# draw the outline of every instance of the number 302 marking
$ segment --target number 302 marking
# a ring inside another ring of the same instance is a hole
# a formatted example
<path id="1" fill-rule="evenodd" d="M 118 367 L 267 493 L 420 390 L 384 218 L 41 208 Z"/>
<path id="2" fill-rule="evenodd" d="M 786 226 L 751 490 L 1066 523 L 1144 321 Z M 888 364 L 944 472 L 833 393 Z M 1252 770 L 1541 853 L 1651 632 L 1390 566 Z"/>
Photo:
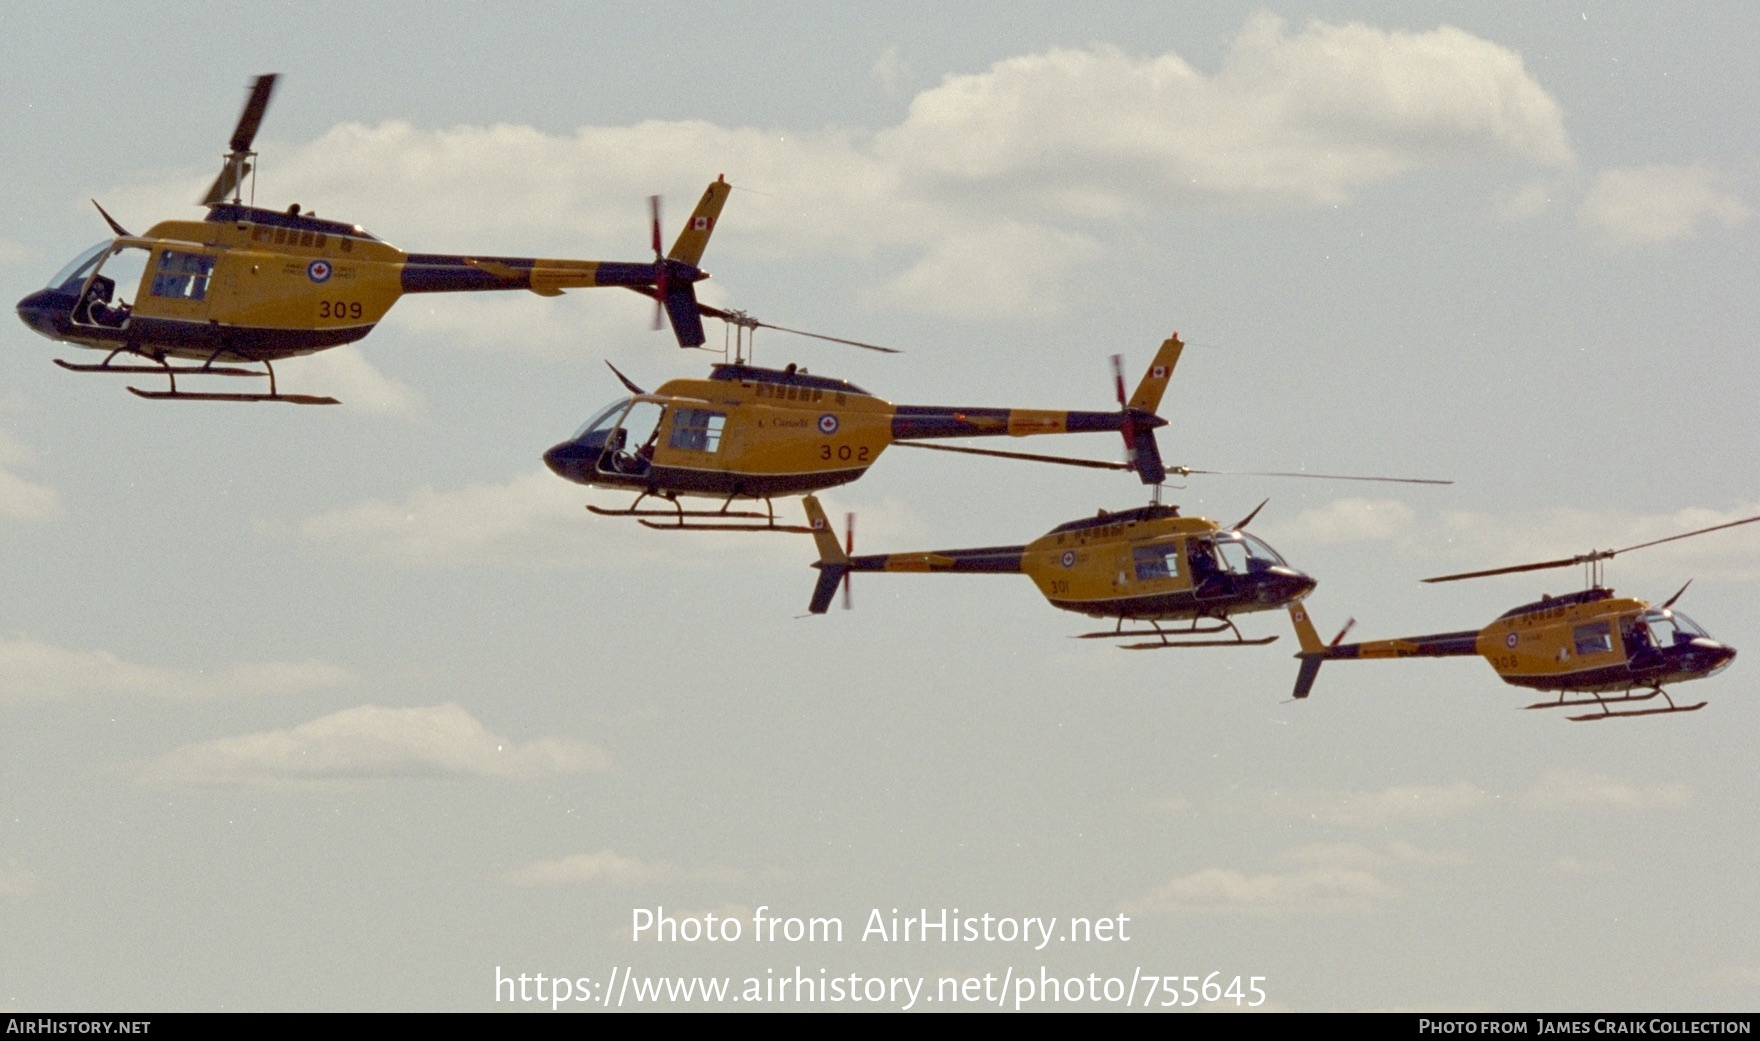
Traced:
<path id="1" fill-rule="evenodd" d="M 334 318 L 338 319 L 349 318 L 357 319 L 361 318 L 363 313 L 361 304 L 357 302 L 333 301 L 321 300 L 319 306 L 319 318 Z"/>
<path id="2" fill-rule="evenodd" d="M 854 449 L 848 445 L 842 445 L 835 448 L 828 444 L 822 444 L 820 448 L 820 457 L 823 461 L 832 459 L 834 454 L 837 459 L 843 461 L 848 461 L 852 460 L 864 462 L 869 461 L 870 449 L 866 446 L 861 446 Z"/>

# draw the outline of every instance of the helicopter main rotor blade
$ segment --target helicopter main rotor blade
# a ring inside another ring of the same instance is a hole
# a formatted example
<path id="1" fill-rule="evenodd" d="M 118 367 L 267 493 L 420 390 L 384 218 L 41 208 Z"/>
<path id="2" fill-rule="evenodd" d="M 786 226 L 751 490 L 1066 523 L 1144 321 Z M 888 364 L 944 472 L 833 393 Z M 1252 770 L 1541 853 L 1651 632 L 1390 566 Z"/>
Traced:
<path id="1" fill-rule="evenodd" d="M 1755 516 L 1686 533 L 1655 540 L 1608 552 L 1609 556 L 1619 553 L 1629 552 L 1638 549 L 1687 538 L 1707 533 L 1760 521 L 1760 515 Z"/>
<path id="2" fill-rule="evenodd" d="M 1169 472 L 1184 476 L 1195 474 L 1298 478 L 1439 485 L 1453 485 L 1451 480 L 1349 475 L 1320 474 L 1301 472 L 1269 472 L 1221 471 L 1180 467 L 1169 467 Z"/>
<path id="3" fill-rule="evenodd" d="M 250 95 L 238 121 L 230 141 L 231 152 L 249 152 L 264 116 L 279 74 L 266 74 L 256 77 Z"/>
<path id="4" fill-rule="evenodd" d="M 1565 567 L 1588 562 L 1594 557 L 1590 554 L 1549 561 L 1449 575 L 1423 579 L 1424 583 L 1438 583 L 1504 574 L 1525 572 Z"/>
<path id="5" fill-rule="evenodd" d="M 92 199 L 93 204 L 106 222 L 119 237 L 128 238 L 132 237 L 130 233 L 117 222 L 102 206 Z"/>
<path id="6" fill-rule="evenodd" d="M 1609 559 L 1619 554 L 1760 521 L 1760 515 L 1612 550 L 1595 550 L 1569 558 L 1551 561 L 1436 577 L 1423 580 L 1428 583 L 1434 583 L 1512 573 L 1540 570 L 1596 562 Z"/>
<path id="7" fill-rule="evenodd" d="M 904 353 L 901 350 L 772 324 L 751 317 L 742 312 L 725 310 L 704 304 L 699 304 L 699 312 L 745 328 L 764 328 L 890 354 Z"/>
<path id="8" fill-rule="evenodd" d="M 722 309 L 698 302 L 697 306 L 699 313 L 747 329 L 765 328 L 889 354 L 902 354 L 902 350 L 771 324 L 754 318 L 740 311 Z M 633 291 L 652 297 L 658 297 L 655 288 L 647 286 L 625 286 Z"/>
<path id="9" fill-rule="evenodd" d="M 1133 464 L 1065 457 L 946 445 L 931 444 L 919 441 L 901 441 L 895 443 L 895 447 L 907 447 L 978 455 L 999 457 L 1100 469 L 1131 471 L 1135 469 Z"/>

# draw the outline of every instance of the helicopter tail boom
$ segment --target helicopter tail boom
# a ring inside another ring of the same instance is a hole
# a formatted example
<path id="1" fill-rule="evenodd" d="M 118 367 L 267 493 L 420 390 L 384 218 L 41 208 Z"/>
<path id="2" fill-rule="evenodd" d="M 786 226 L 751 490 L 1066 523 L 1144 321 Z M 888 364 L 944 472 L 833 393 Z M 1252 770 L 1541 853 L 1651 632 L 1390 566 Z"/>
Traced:
<path id="1" fill-rule="evenodd" d="M 1355 620 L 1350 621 L 1330 644 L 1322 644 L 1303 606 L 1293 603 L 1289 609 L 1302 649 L 1297 656 L 1302 662 L 1293 696 L 1298 699 L 1307 698 L 1321 665 L 1325 660 L 1471 656 L 1478 655 L 1478 631 L 1466 631 L 1345 644 L 1340 642 Z"/>

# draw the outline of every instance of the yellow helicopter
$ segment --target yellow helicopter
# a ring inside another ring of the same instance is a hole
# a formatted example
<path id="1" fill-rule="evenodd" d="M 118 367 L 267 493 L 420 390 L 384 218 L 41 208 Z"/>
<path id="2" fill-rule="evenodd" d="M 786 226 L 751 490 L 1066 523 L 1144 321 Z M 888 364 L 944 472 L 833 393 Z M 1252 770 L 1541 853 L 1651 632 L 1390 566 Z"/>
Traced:
<path id="1" fill-rule="evenodd" d="M 1595 707 L 1600 711 L 1566 717 L 1578 721 L 1696 711 L 1707 703 L 1676 704 L 1663 685 L 1714 676 L 1736 657 L 1736 649 L 1712 639 L 1704 629 L 1673 607 L 1688 586 L 1657 607 L 1636 598 L 1619 597 L 1601 583 L 1603 562 L 1621 553 L 1760 521 L 1758 516 L 1614 550 L 1597 550 L 1569 558 L 1424 579 L 1434 583 L 1578 565 L 1588 568 L 1588 588 L 1576 593 L 1543 599 L 1508 610 L 1484 629 L 1347 644 L 1340 643 L 1355 621 L 1349 622 L 1330 643 L 1322 643 L 1303 605 L 1291 605 L 1290 612 L 1302 650 L 1294 698 L 1307 698 L 1322 664 L 1327 660 L 1481 655 L 1507 684 L 1558 693 L 1558 699 L 1527 704 L 1528 709 Z M 1651 700 L 1661 694 L 1669 707 L 1615 710 L 1610 706 Z M 1567 692 L 1591 697 L 1566 700 Z"/>
<path id="2" fill-rule="evenodd" d="M 587 508 L 600 515 L 638 517 L 647 526 L 670 529 L 805 531 L 801 526 L 778 524 L 770 498 L 811 492 L 859 479 L 890 445 L 901 444 L 1136 472 L 1145 484 L 1160 486 L 1167 475 L 1153 433 L 1167 422 L 1155 414 L 1183 346 L 1177 333 L 1163 343 L 1134 393 L 1126 399 L 1122 375 L 1115 374 L 1120 410 L 1109 412 L 893 405 L 844 380 L 809 374 L 793 365 L 780 370 L 750 366 L 736 353 L 734 362 L 714 365 L 708 379 L 673 379 L 649 394 L 611 367 L 631 394 L 606 406 L 543 456 L 550 470 L 575 483 L 636 491 L 637 497 L 628 509 Z M 912 443 L 926 440 L 986 436 L 1022 436 L 1113 431 L 1124 436 L 1128 462 L 1119 463 Z M 722 498 L 719 510 L 686 510 L 678 500 L 681 495 Z M 732 510 L 739 499 L 765 499 L 765 512 Z M 649 496 L 667 501 L 671 508 L 640 509 Z M 730 313 L 705 307 L 703 312 L 719 317 Z"/>
<path id="3" fill-rule="evenodd" d="M 160 221 L 143 236 L 132 235 L 99 206 L 116 237 L 89 248 L 54 276 L 47 287 L 20 300 L 16 311 L 28 327 L 53 340 L 109 352 L 98 365 L 56 361 L 70 371 L 168 375 L 169 391 L 129 390 L 149 399 L 248 401 L 336 404 L 334 397 L 278 393 L 272 362 L 362 339 L 405 293 L 523 290 L 552 297 L 571 287 L 622 286 L 656 297 L 656 329 L 664 311 L 681 346 L 700 346 L 705 340 L 693 284 L 709 276 L 698 265 L 731 187 L 721 178 L 710 184 L 670 251 L 662 256 L 658 197 L 650 197 L 653 261 L 636 263 L 405 253 L 354 225 L 317 217 L 294 204 L 282 212 L 244 203 L 240 190 L 254 173 L 252 145 L 278 76 L 258 76 L 230 141 L 221 172 L 200 203 L 209 209 L 205 221 Z M 270 392 L 241 394 L 179 391 L 179 374 L 267 377 Z M 173 366 L 168 358 L 199 360 L 199 365 Z M 115 296 L 133 287 L 133 303 Z M 114 364 L 119 355 L 134 364 Z"/>
<path id="4" fill-rule="evenodd" d="M 848 517 L 846 539 L 841 545 L 816 497 L 808 495 L 804 503 L 820 557 L 813 566 L 821 570 L 808 612 L 824 614 L 840 584 L 849 607 L 849 576 L 854 572 L 1025 573 L 1054 607 L 1095 617 L 1116 619 L 1114 630 L 1081 634 L 1083 639 L 1150 639 L 1119 645 L 1126 649 L 1262 645 L 1278 638 L 1246 639 L 1235 626 L 1231 616 L 1295 604 L 1315 588 L 1315 579 L 1291 567 L 1266 542 L 1244 531 L 1259 509 L 1229 528 L 1204 518 L 1182 517 L 1176 506 L 1156 504 L 1067 522 L 1027 545 L 853 556 L 853 515 Z M 1150 628 L 1125 629 L 1125 622 L 1147 622 Z M 1162 622 L 1187 622 L 1184 628 L 1163 628 Z M 1224 632 L 1233 638 L 1206 639 Z"/>

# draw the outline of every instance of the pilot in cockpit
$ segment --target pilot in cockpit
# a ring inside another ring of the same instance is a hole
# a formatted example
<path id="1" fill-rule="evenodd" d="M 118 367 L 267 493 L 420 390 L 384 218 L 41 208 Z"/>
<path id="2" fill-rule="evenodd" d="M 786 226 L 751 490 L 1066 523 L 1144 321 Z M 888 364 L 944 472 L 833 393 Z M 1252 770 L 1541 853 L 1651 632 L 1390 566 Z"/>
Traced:
<path id="1" fill-rule="evenodd" d="M 110 306 L 115 290 L 115 281 L 100 274 L 93 281 L 86 294 L 83 308 L 88 321 L 95 324 L 119 328 L 126 322 L 131 312 L 130 307 L 125 301 L 114 307 Z"/>

